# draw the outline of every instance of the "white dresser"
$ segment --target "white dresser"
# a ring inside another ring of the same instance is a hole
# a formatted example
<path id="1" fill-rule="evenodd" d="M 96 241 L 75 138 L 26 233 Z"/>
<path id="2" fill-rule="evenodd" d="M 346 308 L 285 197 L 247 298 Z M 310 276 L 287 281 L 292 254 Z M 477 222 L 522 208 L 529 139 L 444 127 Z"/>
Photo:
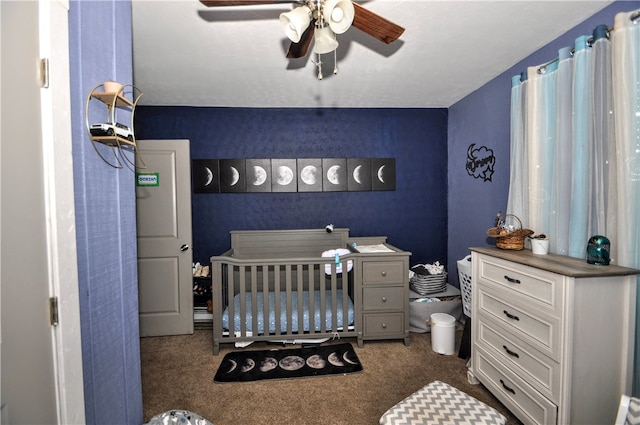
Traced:
<path id="1" fill-rule="evenodd" d="M 472 248 L 472 352 L 469 381 L 473 383 L 481 382 L 519 419 L 526 424 L 613 424 L 621 394 L 631 392 L 635 325 L 636 281 L 638 270 L 616 266 L 597 266 L 588 264 L 585 260 L 556 255 L 533 255 L 530 250 L 514 251 L 491 248 Z"/>

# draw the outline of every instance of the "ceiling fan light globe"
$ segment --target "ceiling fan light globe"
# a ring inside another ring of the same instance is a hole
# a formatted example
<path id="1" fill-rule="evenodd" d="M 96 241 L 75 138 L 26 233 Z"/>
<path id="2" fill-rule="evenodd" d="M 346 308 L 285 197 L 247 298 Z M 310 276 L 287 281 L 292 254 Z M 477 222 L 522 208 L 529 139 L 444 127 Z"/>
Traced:
<path id="1" fill-rule="evenodd" d="M 339 7 L 335 7 L 332 11 L 331 14 L 331 18 L 330 22 L 339 22 L 343 19 L 344 15 L 344 11 Z"/>
<path id="2" fill-rule="evenodd" d="M 328 27 L 316 29 L 314 36 L 315 40 L 314 47 L 314 52 L 318 54 L 324 54 L 329 53 L 336 50 L 339 44 L 336 39 L 336 37 L 332 30 Z"/>
<path id="3" fill-rule="evenodd" d="M 341 34 L 347 31 L 351 26 L 353 22 L 355 14 L 355 9 L 351 0 L 326 0 L 323 5 L 322 10 L 324 19 L 329 25 L 333 32 L 337 34 Z"/>
<path id="4" fill-rule="evenodd" d="M 309 25 L 312 18 L 312 12 L 307 6 L 300 6 L 289 12 L 280 14 L 280 22 L 281 28 L 287 37 L 292 41 L 296 43 L 300 41 L 302 35 Z"/>

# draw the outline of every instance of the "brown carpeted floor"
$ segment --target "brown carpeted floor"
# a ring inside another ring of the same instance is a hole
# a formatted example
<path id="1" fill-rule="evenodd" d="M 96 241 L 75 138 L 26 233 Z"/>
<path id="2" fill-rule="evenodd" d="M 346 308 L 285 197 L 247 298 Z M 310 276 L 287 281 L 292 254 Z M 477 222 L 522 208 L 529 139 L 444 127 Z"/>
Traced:
<path id="1" fill-rule="evenodd" d="M 196 330 L 193 335 L 141 338 L 141 351 L 144 417 L 146 422 L 154 415 L 174 409 L 183 409 L 197 413 L 217 425 L 300 425 L 305 424 L 340 425 L 375 425 L 386 410 L 431 381 L 438 380 L 445 382 L 494 407 L 507 417 L 509 424 L 520 424 L 482 385 L 469 385 L 466 374 L 466 361 L 456 355 L 444 356 L 431 351 L 430 333 L 421 334 L 411 333 L 411 345 L 407 347 L 400 341 L 365 342 L 363 349 L 357 347 L 356 339 L 340 339 L 336 343 L 351 342 L 364 368 L 362 372 L 349 375 L 262 381 L 243 383 L 214 383 L 213 378 L 218 366 L 226 353 L 236 348 L 226 344 L 217 357 L 212 354 L 212 336 L 210 330 Z M 255 343 L 244 350 L 275 348 L 280 346 Z M 459 343 L 462 331 L 457 331 L 456 338 Z M 282 348 L 294 348 L 289 344 Z"/>

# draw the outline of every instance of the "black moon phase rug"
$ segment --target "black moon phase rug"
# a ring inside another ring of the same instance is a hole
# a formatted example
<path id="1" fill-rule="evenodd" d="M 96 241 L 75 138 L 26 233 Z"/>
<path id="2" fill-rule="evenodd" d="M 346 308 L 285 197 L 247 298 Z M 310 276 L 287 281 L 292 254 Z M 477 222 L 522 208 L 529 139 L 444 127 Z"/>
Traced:
<path id="1" fill-rule="evenodd" d="M 346 374 L 362 371 L 362 366 L 351 344 L 346 343 L 333 345 L 321 345 L 291 349 L 284 349 L 252 351 L 234 351 L 225 355 L 214 377 L 214 382 L 222 383 L 233 382 L 245 382 L 268 379 L 277 379 L 310 377 L 337 374 Z"/>

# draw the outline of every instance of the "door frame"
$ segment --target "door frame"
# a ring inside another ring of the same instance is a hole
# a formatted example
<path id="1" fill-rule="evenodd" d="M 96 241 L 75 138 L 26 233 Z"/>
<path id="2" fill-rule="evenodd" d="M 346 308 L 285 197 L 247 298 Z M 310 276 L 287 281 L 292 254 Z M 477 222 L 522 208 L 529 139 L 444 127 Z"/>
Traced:
<path id="1" fill-rule="evenodd" d="M 38 24 L 38 53 L 40 58 L 46 58 L 49 64 L 48 86 L 40 89 L 40 110 L 33 115 L 41 121 L 42 164 L 45 214 L 44 213 L 46 238 L 42 243 L 46 245 L 47 257 L 47 268 L 46 275 L 49 297 L 57 297 L 59 325 L 50 327 L 50 340 L 53 358 L 49 364 L 53 370 L 56 411 L 57 417 L 51 419 L 52 423 L 63 424 L 85 424 L 84 393 L 80 322 L 73 171 L 70 93 L 69 78 L 69 37 L 68 24 L 69 0 L 37 0 Z M 8 411 L 4 410 L 0 419 L 8 421 Z M 6 116 L 10 116 L 11 111 L 4 111 Z M 20 36 L 12 35 L 16 40 L 20 40 Z M 3 286 L 12 282 L 2 282 Z M 39 64 L 33 63 L 37 70 Z M 9 410 L 13 411 L 11 406 L 6 406 Z M 2 67 L 11 65 L 2 63 Z"/>
<path id="2" fill-rule="evenodd" d="M 41 89 L 43 132 L 43 164 L 45 179 L 49 184 L 45 186 L 45 202 L 48 214 L 47 227 L 50 270 L 49 275 L 51 296 L 58 297 L 59 324 L 52 327 L 52 337 L 58 411 L 58 424 L 85 423 L 84 392 L 84 379 L 82 365 L 82 348 L 81 343 L 79 285 L 76 238 L 72 148 L 69 47 L 69 33 L 68 28 L 69 0 L 39 0 L 40 20 L 40 58 L 49 58 L 49 87 Z"/>

